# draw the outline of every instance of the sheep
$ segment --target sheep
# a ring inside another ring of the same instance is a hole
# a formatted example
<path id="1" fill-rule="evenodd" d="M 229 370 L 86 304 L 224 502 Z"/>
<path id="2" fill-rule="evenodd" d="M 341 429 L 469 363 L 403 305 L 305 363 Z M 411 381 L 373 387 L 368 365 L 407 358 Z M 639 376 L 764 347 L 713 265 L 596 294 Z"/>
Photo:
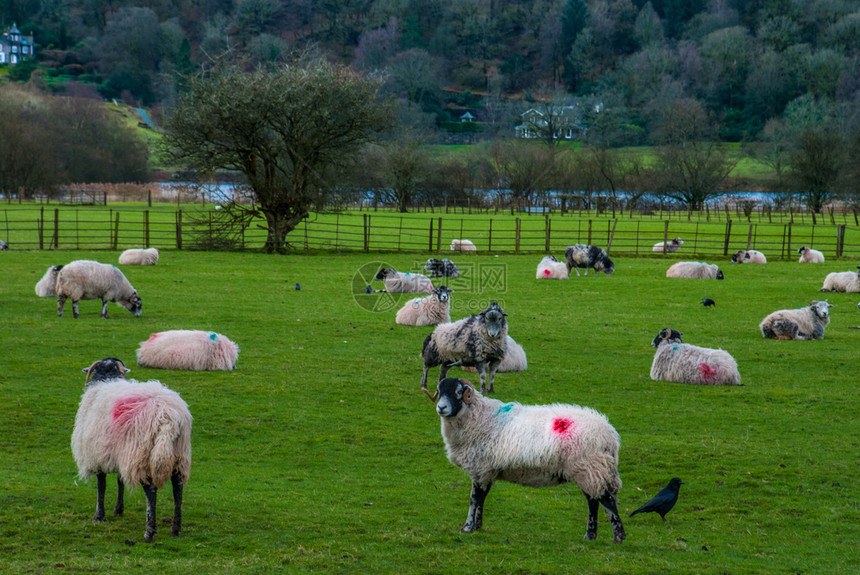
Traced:
<path id="1" fill-rule="evenodd" d="M 454 291 L 443 285 L 434 289 L 429 296 L 411 299 L 396 313 L 396 323 L 401 325 L 420 326 L 436 325 L 442 323 L 450 323 L 450 294 Z"/>
<path id="2" fill-rule="evenodd" d="M 136 353 L 138 366 L 167 369 L 198 371 L 217 370 L 235 370 L 239 350 L 238 346 L 225 336 L 211 331 L 189 330 L 171 330 L 152 334 L 148 340 L 141 342 Z"/>
<path id="3" fill-rule="evenodd" d="M 621 518 L 618 512 L 616 496 L 622 485 L 618 472 L 619 435 L 604 415 L 590 408 L 567 404 L 527 405 L 508 403 L 485 397 L 474 389 L 467 380 L 446 378 L 439 382 L 435 395 L 430 397 L 436 402 L 436 410 L 441 419 L 441 429 L 449 461 L 464 470 L 472 481 L 469 513 L 461 531 L 465 533 L 474 532 L 482 527 L 484 501 L 496 479 L 531 487 L 548 487 L 574 481 L 588 501 L 588 518 L 585 540 L 594 540 L 597 535 L 598 520 L 597 511 L 601 504 L 607 512 L 614 534 L 614 543 L 621 543 L 626 537 Z"/>
<path id="4" fill-rule="evenodd" d="M 858 266 L 858 272 L 847 271 L 845 272 L 836 272 L 828 274 L 825 279 L 822 287 L 819 291 L 827 292 L 825 291 L 848 293 L 856 293 L 860 292 L 860 266 Z"/>
<path id="5" fill-rule="evenodd" d="M 506 335 L 506 349 L 504 357 L 497 368 L 496 373 L 503 372 L 515 372 L 527 370 L 527 358 L 524 350 L 521 345 L 516 342 L 510 335 Z M 477 372 L 476 367 L 463 367 L 464 371 Z"/>
<path id="6" fill-rule="evenodd" d="M 376 281 L 383 281 L 385 285 L 385 291 L 392 293 L 430 293 L 433 289 L 432 281 L 425 275 L 416 273 L 398 272 L 391 268 L 384 268 L 379 271 L 375 277 Z"/>
<path id="7" fill-rule="evenodd" d="M 568 272 L 573 268 L 576 272 L 577 276 L 580 276 L 578 268 L 585 268 L 585 275 L 587 276 L 589 268 L 593 268 L 596 274 L 602 270 L 606 275 L 611 275 L 614 271 L 614 263 L 609 257 L 606 251 L 596 246 L 584 244 L 575 244 L 566 248 L 565 256 Z"/>
<path id="8" fill-rule="evenodd" d="M 759 251 L 753 250 L 740 250 L 731 255 L 731 263 L 754 264 L 763 264 L 767 263 L 765 255 Z"/>
<path id="9" fill-rule="evenodd" d="M 129 371 L 121 361 L 115 358 L 107 358 L 96 362 L 87 368 L 86 389 L 81 399 L 71 439 L 71 448 L 82 479 L 97 475 L 97 508 L 93 520 L 99 522 L 105 519 L 104 499 L 107 473 L 117 473 L 117 497 L 114 515 L 121 516 L 124 511 L 124 485 L 143 487 L 147 502 L 145 542 L 152 542 L 156 531 L 156 493 L 170 480 L 173 489 L 174 509 L 171 534 L 178 537 L 181 530 L 181 512 L 183 489 L 189 478 L 191 461 L 191 432 L 192 418 L 187 405 L 178 394 L 156 381 L 139 382 L 125 379 L 125 374 Z"/>
<path id="10" fill-rule="evenodd" d="M 823 253 L 817 250 L 803 246 L 805 247 L 798 248 L 797 253 L 801 254 L 798 263 L 824 263 L 825 259 Z"/>
<path id="11" fill-rule="evenodd" d="M 450 367 L 456 365 L 476 368 L 480 379 L 482 392 L 493 393 L 494 375 L 506 353 L 507 329 L 507 315 L 494 300 L 490 306 L 479 314 L 464 318 L 452 323 L 440 324 L 424 340 L 421 355 L 424 361 L 424 367 L 421 386 L 426 392 L 427 386 L 427 376 L 430 368 L 441 364 L 439 380 L 444 379 Z"/>
<path id="12" fill-rule="evenodd" d="M 565 280 L 569 279 L 569 271 L 565 263 L 558 261 L 553 255 L 547 255 L 538 264 L 536 272 L 536 279 L 552 279 Z"/>
<path id="13" fill-rule="evenodd" d="M 63 265 L 53 265 L 55 266 L 50 266 L 44 275 L 35 286 L 35 293 L 40 297 L 57 297 L 56 285 L 58 273 L 62 269 Z"/>
<path id="14" fill-rule="evenodd" d="M 669 242 L 665 243 L 665 253 L 674 253 L 678 252 L 679 247 L 685 242 L 679 237 L 677 237 Z M 652 251 L 656 253 L 664 253 L 664 242 L 659 242 L 653 245 Z"/>
<path id="15" fill-rule="evenodd" d="M 159 251 L 155 248 L 150 248 L 146 249 L 129 249 L 124 251 L 119 258 L 119 264 L 124 265 L 156 265 L 159 258 Z"/>
<path id="16" fill-rule="evenodd" d="M 710 349 L 683 343 L 681 339 L 681 333 L 669 328 L 661 330 L 651 344 L 656 350 L 650 373 L 651 379 L 655 381 L 665 381 L 689 384 L 708 385 L 740 385 L 741 381 L 736 362 L 729 353 L 721 349 Z"/>
<path id="17" fill-rule="evenodd" d="M 424 266 L 424 270 L 430 272 L 430 277 L 446 277 L 455 278 L 459 277 L 459 269 L 452 261 L 447 258 L 440 259 L 434 258 L 429 258 Z"/>
<path id="18" fill-rule="evenodd" d="M 58 317 L 63 317 L 63 307 L 67 298 L 71 298 L 73 307 L 73 315 L 75 319 L 79 318 L 78 300 L 101 299 L 102 303 L 101 317 L 107 319 L 108 315 L 107 311 L 108 303 L 112 301 L 124 307 L 138 318 L 142 311 L 142 300 L 121 271 L 112 265 L 89 260 L 77 260 L 61 267 L 58 272 L 56 284 L 56 290 L 58 301 Z"/>
<path id="19" fill-rule="evenodd" d="M 763 337 L 782 340 L 798 339 L 802 340 L 823 339 L 825 327 L 830 323 L 829 308 L 834 306 L 826 301 L 813 301 L 810 305 L 803 308 L 780 310 L 769 314 L 759 325 Z"/>
<path id="20" fill-rule="evenodd" d="M 466 239 L 462 240 L 458 239 L 452 239 L 450 246 L 451 251 L 476 251 L 476 247 L 472 241 Z"/>
<path id="21" fill-rule="evenodd" d="M 716 264 L 708 264 L 704 262 L 685 261 L 673 264 L 666 272 L 666 277 L 673 278 L 702 279 L 711 279 L 724 280 L 724 274 Z"/>
<path id="22" fill-rule="evenodd" d="M 8 251 L 9 249 L 8 244 L 2 240 L 0 240 L 0 251 Z"/>

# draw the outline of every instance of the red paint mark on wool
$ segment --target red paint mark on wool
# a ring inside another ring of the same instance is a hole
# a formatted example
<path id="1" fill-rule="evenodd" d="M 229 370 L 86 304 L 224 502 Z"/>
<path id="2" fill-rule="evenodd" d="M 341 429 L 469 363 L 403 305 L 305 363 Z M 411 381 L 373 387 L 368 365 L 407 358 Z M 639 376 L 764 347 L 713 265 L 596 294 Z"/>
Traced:
<path id="1" fill-rule="evenodd" d="M 547 276 L 551 275 L 551 271 L 547 269 L 544 269 L 543 272 L 545 276 Z"/>
<path id="2" fill-rule="evenodd" d="M 146 403 L 147 397 L 136 395 L 130 395 L 118 398 L 114 404 L 112 415 L 114 423 L 118 426 L 123 426 L 133 419 Z"/>
<path id="3" fill-rule="evenodd" d="M 569 437 L 572 436 L 576 429 L 576 424 L 573 420 L 566 418 L 560 418 L 553 419 L 553 432 L 561 436 Z"/>
<path id="4" fill-rule="evenodd" d="M 707 381 L 714 379 L 717 375 L 717 371 L 707 364 L 702 362 L 699 366 L 699 371 L 702 378 Z"/>
<path id="5" fill-rule="evenodd" d="M 161 334 L 157 333 L 153 333 L 149 339 L 148 338 L 147 343 L 151 342 L 155 339 Z"/>

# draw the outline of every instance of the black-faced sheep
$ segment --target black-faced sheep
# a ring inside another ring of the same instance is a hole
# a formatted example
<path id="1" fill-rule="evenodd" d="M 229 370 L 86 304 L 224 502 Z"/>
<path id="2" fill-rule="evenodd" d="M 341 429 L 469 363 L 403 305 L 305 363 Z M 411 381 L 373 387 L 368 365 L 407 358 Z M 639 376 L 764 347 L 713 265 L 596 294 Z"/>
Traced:
<path id="1" fill-rule="evenodd" d="M 825 328 L 830 323 L 829 308 L 834 306 L 825 301 L 813 301 L 810 305 L 803 308 L 795 309 L 779 310 L 768 315 L 759 325 L 763 337 L 767 338 L 784 340 L 797 339 L 803 340 L 818 339 L 823 339 Z"/>
<path id="2" fill-rule="evenodd" d="M 538 264 L 536 272 L 536 279 L 552 279 L 565 280 L 569 279 L 569 271 L 565 263 L 558 261 L 553 255 L 547 255 Z"/>
<path id="3" fill-rule="evenodd" d="M 35 293 L 40 297 L 57 297 L 56 285 L 58 273 L 62 269 L 63 265 L 57 265 L 53 266 L 50 266 L 46 272 L 36 285 L 35 288 Z"/>
<path id="4" fill-rule="evenodd" d="M 824 263 L 825 259 L 823 253 L 817 250 L 805 246 L 798 249 L 797 253 L 801 254 L 798 263 Z"/>
<path id="5" fill-rule="evenodd" d="M 683 343 L 681 339 L 681 332 L 667 328 L 660 331 L 651 344 L 656 350 L 650 373 L 651 380 L 703 385 L 740 385 L 741 381 L 736 362 L 730 354 L 720 349 L 705 348 Z"/>
<path id="6" fill-rule="evenodd" d="M 156 265 L 159 258 L 159 251 L 155 248 L 149 248 L 145 249 L 129 249 L 124 251 L 119 258 L 119 264 L 124 265 Z"/>
<path id="7" fill-rule="evenodd" d="M 422 274 L 403 272 L 398 272 L 391 268 L 384 268 L 379 271 L 375 277 L 376 281 L 383 281 L 385 286 L 385 291 L 392 293 L 430 293 L 433 289 L 432 281 L 426 276 Z"/>
<path id="8" fill-rule="evenodd" d="M 711 279 L 724 280 L 724 275 L 717 265 L 700 262 L 686 262 L 678 262 L 672 265 L 666 272 L 666 277 L 673 278 L 700 279 Z"/>
<path id="9" fill-rule="evenodd" d="M 401 325 L 420 326 L 436 325 L 450 322 L 450 294 L 454 292 L 443 285 L 437 287 L 427 296 L 412 299 L 405 303 L 396 315 L 396 323 Z"/>
<path id="10" fill-rule="evenodd" d="M 749 263 L 758 264 L 763 264 L 767 263 L 765 255 L 759 251 L 753 250 L 739 250 L 731 256 L 731 263 L 751 264 Z"/>
<path id="11" fill-rule="evenodd" d="M 119 269 L 112 265 L 86 260 L 78 260 L 64 266 L 59 271 L 57 276 L 56 287 L 58 302 L 58 317 L 62 317 L 64 304 L 68 297 L 72 300 L 74 318 L 79 318 L 78 300 L 100 299 L 102 303 L 102 310 L 100 316 L 107 319 L 108 315 L 107 311 L 108 303 L 112 301 L 124 307 L 135 316 L 141 316 L 142 302 L 136 291 Z"/>
<path id="12" fill-rule="evenodd" d="M 846 293 L 856 293 L 860 292 L 860 265 L 857 272 L 848 271 L 844 272 L 836 272 L 828 274 L 825 279 L 822 287 L 820 291 L 826 291 Z"/>
<path id="13" fill-rule="evenodd" d="M 440 380 L 445 378 L 451 366 L 476 367 L 480 378 L 481 391 L 493 392 L 494 375 L 506 352 L 507 328 L 506 314 L 496 302 L 492 302 L 490 306 L 479 314 L 453 322 L 439 325 L 424 340 L 421 356 L 425 360 L 421 386 L 426 392 L 428 371 L 431 367 L 440 366 Z"/>
<path id="14" fill-rule="evenodd" d="M 138 366 L 165 369 L 200 371 L 215 370 L 235 370 L 239 350 L 238 346 L 226 336 L 211 331 L 191 330 L 170 330 L 158 333 L 153 333 L 147 341 L 141 343 L 136 353 Z"/>
<path id="15" fill-rule="evenodd" d="M 587 498 L 589 512 L 585 540 L 594 540 L 597 535 L 599 505 L 608 512 L 616 543 L 621 543 L 626 536 L 618 510 L 616 496 L 622 485 L 618 472 L 619 436 L 605 416 L 590 408 L 564 404 L 526 406 L 518 403 L 506 403 L 480 395 L 466 380 L 445 378 L 438 385 L 434 399 L 438 398 L 436 410 L 441 419 L 441 432 L 446 445 L 448 460 L 468 473 L 472 481 L 471 504 L 462 532 L 473 532 L 482 526 L 484 501 L 495 480 L 501 480 L 531 487 L 546 487 L 574 482 Z"/>
<path id="16" fill-rule="evenodd" d="M 452 239 L 450 246 L 451 251 L 476 251 L 476 247 L 474 243 L 470 240 L 466 239 L 461 240 L 459 239 Z"/>
<path id="17" fill-rule="evenodd" d="M 138 382 L 125 380 L 125 374 L 129 371 L 121 361 L 115 358 L 108 358 L 94 363 L 83 371 L 87 372 L 86 390 L 81 399 L 71 440 L 72 451 L 82 479 L 97 476 L 97 509 L 93 521 L 103 521 L 105 516 L 104 501 L 107 473 L 118 473 L 118 492 L 114 515 L 122 515 L 124 510 L 123 494 L 125 485 L 143 487 L 147 503 L 145 541 L 151 543 L 156 532 L 156 493 L 170 480 L 173 489 L 174 509 L 171 534 L 175 536 L 181 532 L 181 510 L 183 489 L 190 475 L 192 418 L 187 406 L 180 396 L 157 381 Z"/>
<path id="18" fill-rule="evenodd" d="M 430 277 L 449 277 L 454 278 L 459 277 L 459 269 L 452 261 L 447 258 L 440 259 L 434 258 L 429 258 L 424 266 L 424 270 L 430 272 Z"/>
<path id="19" fill-rule="evenodd" d="M 606 251 L 596 246 L 583 244 L 575 244 L 566 248 L 565 256 L 568 273 L 572 269 L 576 271 L 577 276 L 580 276 L 578 268 L 585 268 L 585 275 L 587 276 L 589 268 L 593 268 L 596 274 L 602 270 L 606 275 L 611 275 L 614 271 L 614 264 L 607 254 Z"/>
<path id="20" fill-rule="evenodd" d="M 0 240 L 0 251 L 8 251 L 9 249 L 8 244 L 2 240 Z"/>
<path id="21" fill-rule="evenodd" d="M 680 237 L 677 237 L 672 240 L 666 243 L 665 244 L 665 253 L 676 253 L 684 242 Z M 653 245 L 652 251 L 656 253 L 664 253 L 664 242 L 659 242 Z"/>

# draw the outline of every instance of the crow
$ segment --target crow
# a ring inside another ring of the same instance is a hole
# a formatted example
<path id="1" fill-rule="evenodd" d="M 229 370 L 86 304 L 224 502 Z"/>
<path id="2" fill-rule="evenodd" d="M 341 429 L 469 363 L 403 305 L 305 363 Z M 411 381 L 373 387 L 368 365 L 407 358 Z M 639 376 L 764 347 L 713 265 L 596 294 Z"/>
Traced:
<path id="1" fill-rule="evenodd" d="M 715 306 L 715 301 L 709 298 L 704 298 L 701 303 L 706 307 L 711 306 Z"/>
<path id="2" fill-rule="evenodd" d="M 658 494 L 638 509 L 629 514 L 629 518 L 639 513 L 646 512 L 657 512 L 665 522 L 665 516 L 673 507 L 677 501 L 679 494 L 680 485 L 685 484 L 680 478 L 673 478 L 666 487 L 661 490 Z"/>

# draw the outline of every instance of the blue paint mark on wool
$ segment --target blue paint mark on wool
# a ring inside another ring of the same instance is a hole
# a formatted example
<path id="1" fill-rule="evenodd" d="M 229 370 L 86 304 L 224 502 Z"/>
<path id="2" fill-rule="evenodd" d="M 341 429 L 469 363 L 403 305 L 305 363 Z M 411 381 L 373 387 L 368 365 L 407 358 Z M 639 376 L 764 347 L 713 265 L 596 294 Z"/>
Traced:
<path id="1" fill-rule="evenodd" d="M 674 346 L 673 345 L 672 350 L 678 350 L 679 348 L 678 346 Z"/>
<path id="2" fill-rule="evenodd" d="M 514 406 L 513 402 L 500 406 L 497 412 L 497 415 L 500 415 L 509 412 Z"/>
<path id="3" fill-rule="evenodd" d="M 211 332 L 209 336 L 209 337 L 212 341 L 216 341 L 217 339 L 217 333 L 213 332 Z"/>

